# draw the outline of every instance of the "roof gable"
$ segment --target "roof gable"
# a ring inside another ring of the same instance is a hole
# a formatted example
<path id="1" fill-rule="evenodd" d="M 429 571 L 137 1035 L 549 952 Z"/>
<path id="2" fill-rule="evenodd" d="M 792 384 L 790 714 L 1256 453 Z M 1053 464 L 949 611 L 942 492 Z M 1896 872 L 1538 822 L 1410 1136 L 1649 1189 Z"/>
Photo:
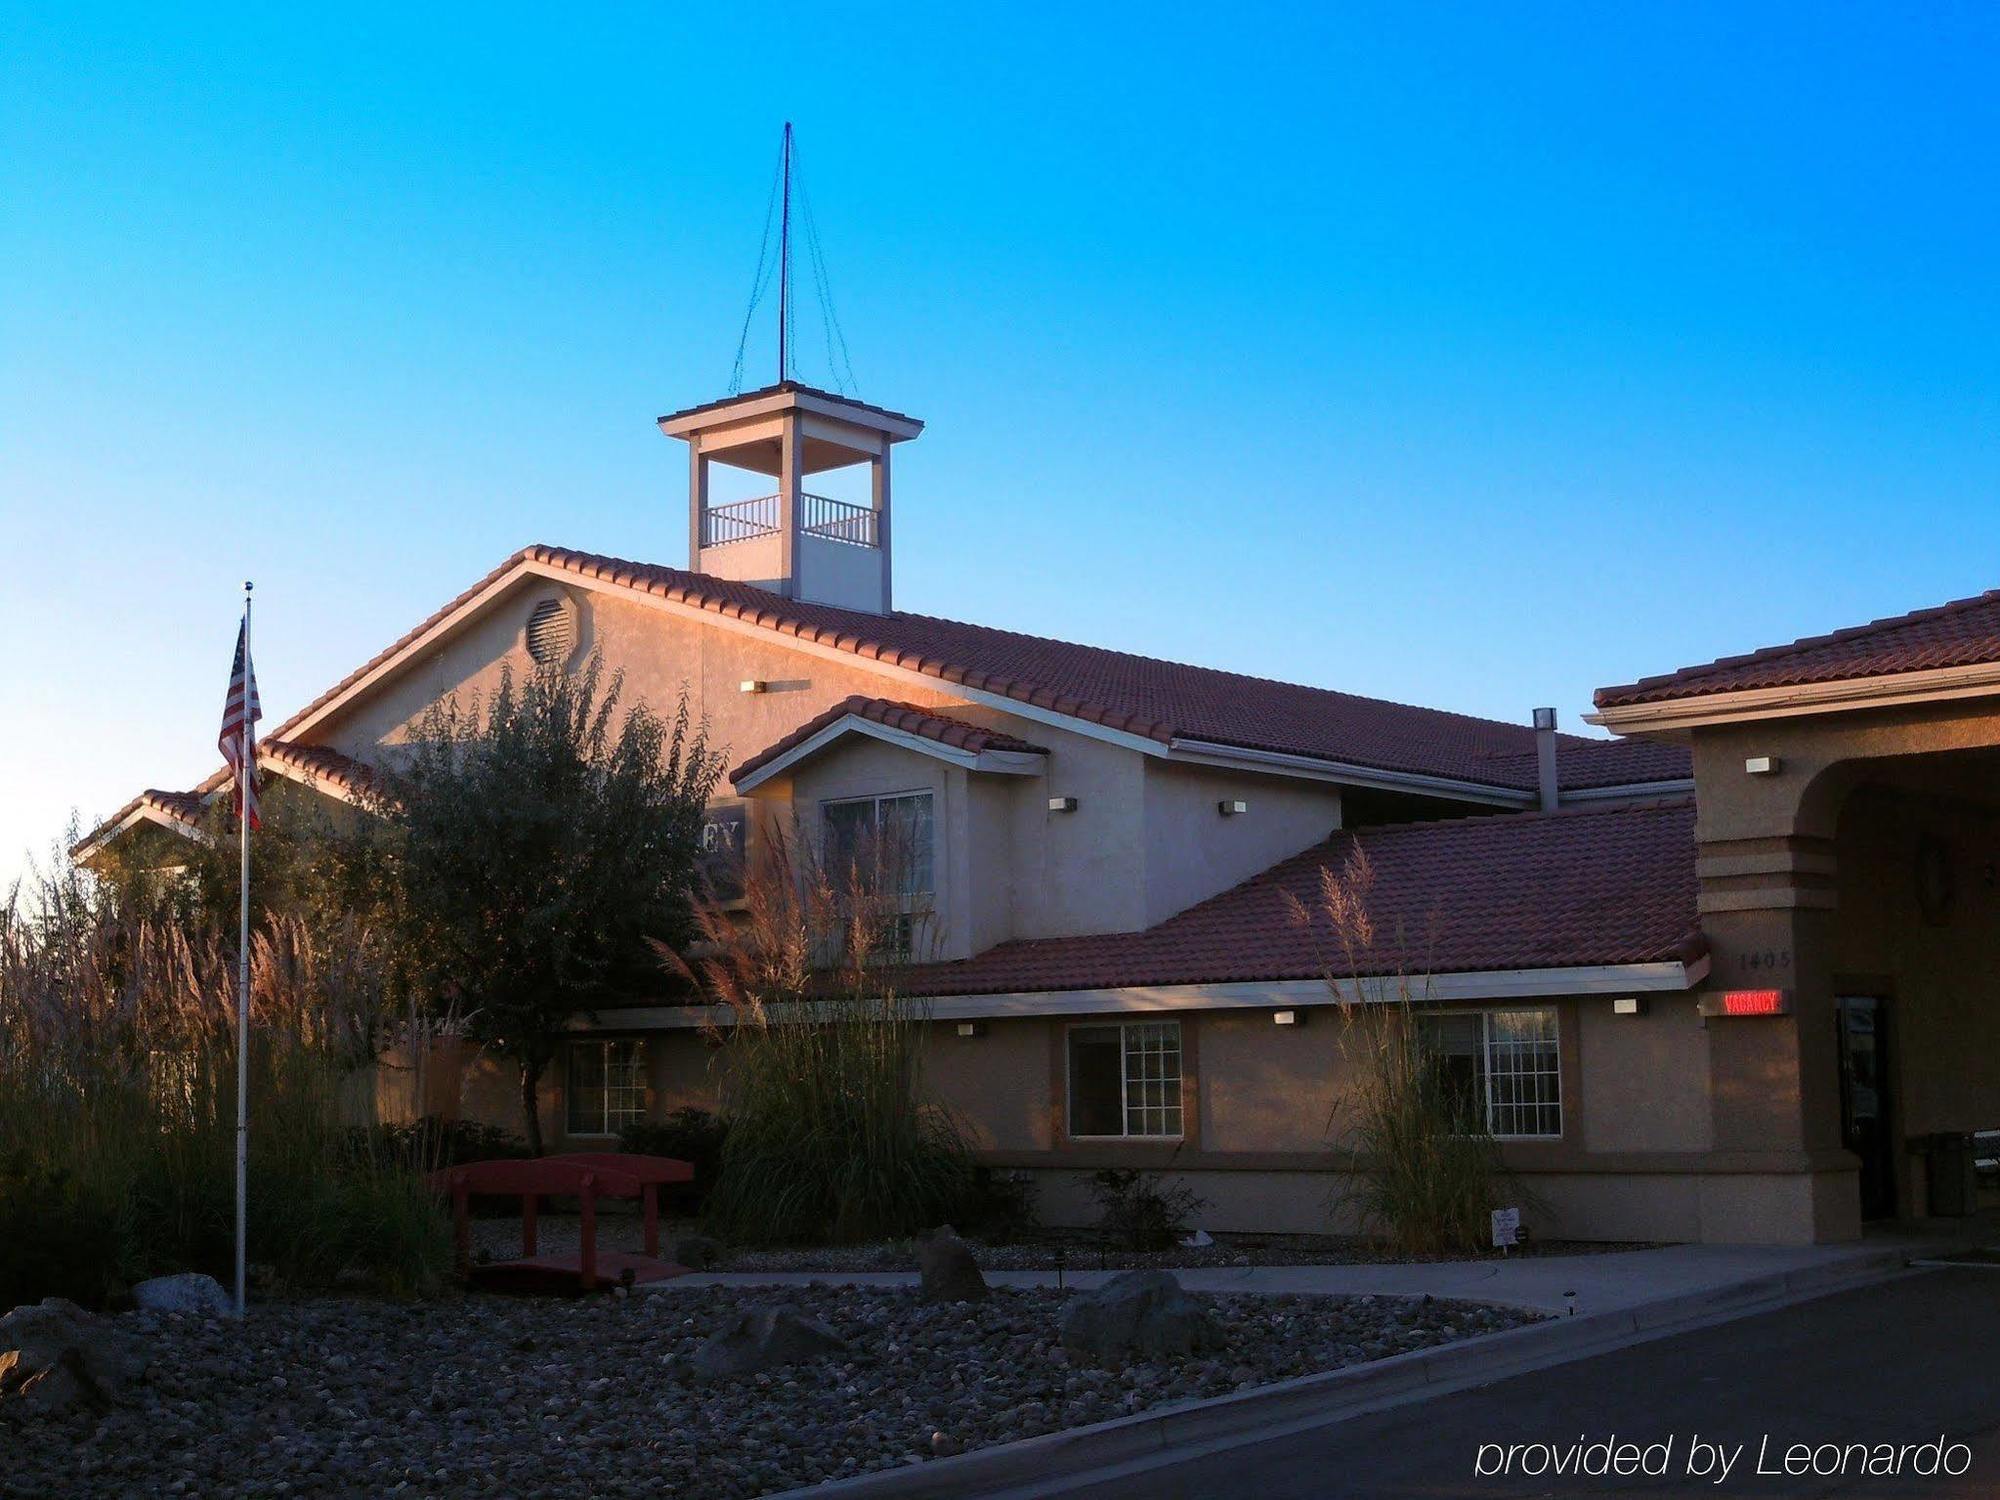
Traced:
<path id="1" fill-rule="evenodd" d="M 730 772 L 729 780 L 743 793 L 851 734 L 871 735 L 969 768 L 1018 774 L 1039 771 L 1047 751 L 1004 732 L 909 704 L 855 695 L 838 702 L 747 759 Z"/>

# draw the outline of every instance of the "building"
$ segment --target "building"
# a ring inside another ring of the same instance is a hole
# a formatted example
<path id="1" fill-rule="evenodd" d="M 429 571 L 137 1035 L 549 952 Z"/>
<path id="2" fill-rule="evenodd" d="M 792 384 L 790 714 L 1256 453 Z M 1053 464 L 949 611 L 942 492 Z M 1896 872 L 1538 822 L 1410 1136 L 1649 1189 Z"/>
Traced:
<path id="1" fill-rule="evenodd" d="M 1599 693 L 1597 719 L 1624 739 L 1560 735 L 1551 710 L 1506 724 L 899 612 L 893 608 L 892 452 L 922 427 L 901 414 L 788 382 L 660 419 L 689 450 L 689 565 L 680 569 L 543 546 L 527 547 L 287 720 L 259 748 L 267 773 L 345 799 L 435 700 L 492 686 L 504 666 L 567 667 L 595 651 L 637 697 L 668 704 L 684 685 L 732 765 L 709 828 L 718 849 L 738 848 L 779 817 L 806 833 L 894 826 L 918 842 L 912 885 L 931 915 L 912 986 L 929 999 L 929 1074 L 968 1122 L 985 1159 L 1037 1174 L 1049 1218 L 1081 1219 L 1086 1173 L 1113 1164 L 1183 1174 L 1208 1202 L 1210 1228 L 1327 1229 L 1344 1158 L 1328 1129 L 1347 1069 L 1323 930 L 1293 921 L 1284 893 L 1304 898 L 1359 844 L 1373 868 L 1376 996 L 1413 974 L 1437 1044 L 1479 1091 L 1507 1162 L 1540 1202 L 1538 1232 L 1578 1238 L 1802 1241 L 1853 1236 L 1865 1215 L 1908 1215 L 1931 1206 L 1905 1141 L 2000 1123 L 1999 1027 L 1984 964 L 1998 910 L 1990 771 L 2000 732 L 2000 597 Z M 632 1119 L 715 1096 L 701 1008 L 660 1002 L 604 1013 L 578 1033 L 545 1095 L 550 1139 L 595 1142 Z M 144 792 L 79 847 L 187 831 L 221 772 L 189 793 Z M 515 1087 L 474 1064 L 462 1107 L 508 1121 Z M 866 502 L 830 500 L 805 488 L 814 475 L 866 465 Z M 712 497 L 716 466 L 767 477 L 772 493 L 733 502 Z"/>

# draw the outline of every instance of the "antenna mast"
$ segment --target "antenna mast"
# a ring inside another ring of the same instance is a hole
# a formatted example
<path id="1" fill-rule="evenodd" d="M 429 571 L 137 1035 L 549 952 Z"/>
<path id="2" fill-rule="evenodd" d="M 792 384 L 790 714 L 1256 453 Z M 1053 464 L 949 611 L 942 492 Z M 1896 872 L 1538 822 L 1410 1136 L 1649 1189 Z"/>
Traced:
<path id="1" fill-rule="evenodd" d="M 792 122 L 786 121 L 783 128 L 782 171 L 783 185 L 779 281 L 778 379 L 781 384 L 788 378 L 787 346 L 788 342 L 790 269 L 789 248 L 790 210 L 792 171 Z"/>

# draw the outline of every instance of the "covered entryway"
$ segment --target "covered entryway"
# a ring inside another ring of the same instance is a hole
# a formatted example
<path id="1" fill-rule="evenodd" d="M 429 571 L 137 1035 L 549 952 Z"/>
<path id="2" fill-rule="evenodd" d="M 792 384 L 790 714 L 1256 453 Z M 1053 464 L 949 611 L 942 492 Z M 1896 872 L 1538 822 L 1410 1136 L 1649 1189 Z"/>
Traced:
<path id="1" fill-rule="evenodd" d="M 1702 1237 L 1813 1241 L 1854 1237 L 1869 1220 L 1966 1217 L 2000 1197 L 2000 793 L 2000 594 L 1599 693 L 1597 721 L 1617 731 L 1679 739 L 1694 751 L 1700 923 L 1711 952 L 1704 1050 L 1712 1127 Z"/>

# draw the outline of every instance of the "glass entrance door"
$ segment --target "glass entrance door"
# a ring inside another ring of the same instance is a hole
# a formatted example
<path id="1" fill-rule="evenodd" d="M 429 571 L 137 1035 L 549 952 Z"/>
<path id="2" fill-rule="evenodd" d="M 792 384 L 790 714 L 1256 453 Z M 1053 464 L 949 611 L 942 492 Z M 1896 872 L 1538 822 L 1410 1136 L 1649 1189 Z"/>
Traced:
<path id="1" fill-rule="evenodd" d="M 1837 1000 L 1843 1136 L 1845 1147 L 1861 1159 L 1860 1192 L 1863 1219 L 1894 1218 L 1897 1209 L 1888 1096 L 1889 1078 L 1884 1001 L 1874 996 L 1845 996 Z"/>

